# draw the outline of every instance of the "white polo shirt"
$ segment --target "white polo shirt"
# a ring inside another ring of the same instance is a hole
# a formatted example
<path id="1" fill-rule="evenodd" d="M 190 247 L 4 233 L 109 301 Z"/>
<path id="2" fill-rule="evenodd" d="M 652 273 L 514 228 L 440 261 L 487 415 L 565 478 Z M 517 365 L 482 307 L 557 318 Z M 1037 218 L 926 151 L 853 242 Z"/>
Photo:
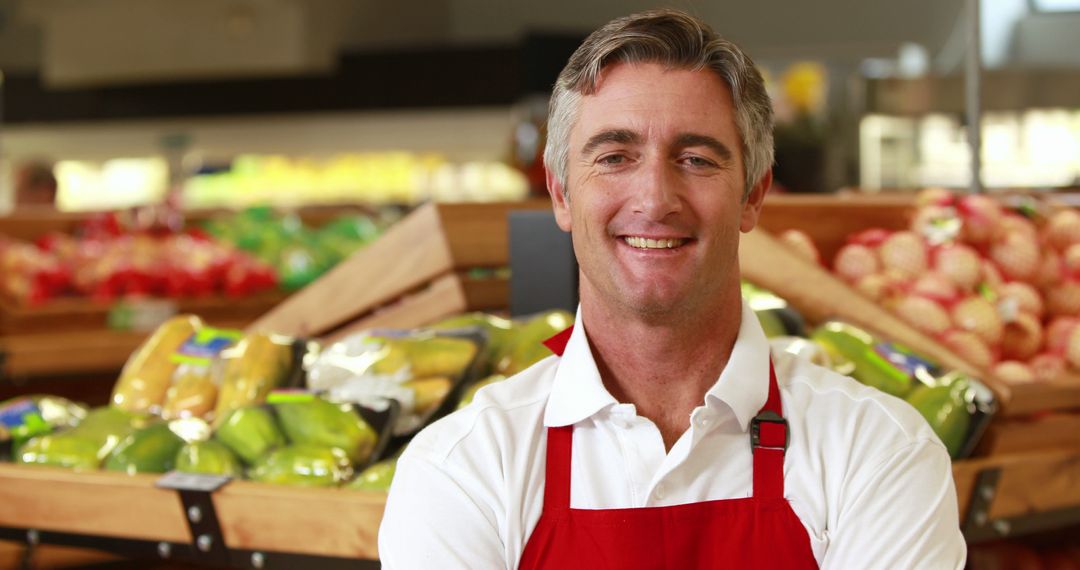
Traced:
<path id="1" fill-rule="evenodd" d="M 399 460 L 379 536 L 379 556 L 385 569 L 515 569 L 542 511 L 547 427 L 574 424 L 570 506 L 583 509 L 637 508 L 747 497 L 752 494 L 752 457 L 748 425 L 767 399 L 769 344 L 753 312 L 744 304 L 739 334 L 727 366 L 690 417 L 689 428 L 667 453 L 658 428 L 648 419 L 637 415 L 633 404 L 619 404 L 602 385 L 580 316 L 562 357 L 551 356 L 509 380 L 481 389 L 472 404 L 432 425 L 416 437 Z M 789 423 L 790 445 L 784 460 L 785 495 L 808 532 L 814 556 L 822 568 L 963 568 L 967 550 L 961 532 L 950 460 L 945 449 L 923 418 L 907 403 L 786 353 L 774 355 L 784 414 Z"/>

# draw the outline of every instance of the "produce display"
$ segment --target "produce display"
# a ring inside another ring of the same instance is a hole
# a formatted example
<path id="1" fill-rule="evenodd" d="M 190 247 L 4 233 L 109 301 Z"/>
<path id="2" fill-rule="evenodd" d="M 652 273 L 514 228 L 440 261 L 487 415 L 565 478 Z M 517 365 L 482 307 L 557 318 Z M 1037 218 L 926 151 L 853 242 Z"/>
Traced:
<path id="1" fill-rule="evenodd" d="M 470 406 L 482 389 L 512 376 L 551 354 L 541 342 L 573 324 L 573 314 L 554 311 L 527 318 L 509 319 L 485 313 L 464 313 L 419 329 L 371 329 L 330 343 L 214 327 L 193 315 L 179 315 L 165 322 L 132 354 L 115 384 L 109 405 L 93 409 L 52 396 L 23 397 L 0 403 L 0 460 L 76 471 L 112 471 L 118 474 L 179 472 L 219 475 L 273 485 L 341 488 L 325 496 L 361 509 L 378 509 L 381 498 L 349 495 L 344 490 L 387 492 L 401 453 L 415 433 L 447 413 Z M 875 300 L 972 363 L 1009 381 L 1038 383 L 1080 363 L 1080 300 L 1080 289 L 1080 214 L 1025 202 L 1014 208 L 990 199 L 933 191 L 920 194 L 918 211 L 905 231 L 874 229 L 851 234 L 840 251 L 825 258 L 809 235 L 793 230 L 780 236 L 790 247 L 830 269 L 853 290 Z M 1009 414 L 1009 393 L 1002 391 L 1003 413 L 996 417 L 998 401 L 979 379 L 941 366 L 917 352 L 840 319 L 808 323 L 781 297 L 744 283 L 743 293 L 776 350 L 808 359 L 903 400 L 924 417 L 955 460 L 972 457 L 992 417 L 995 423 L 978 451 L 1012 450 L 1036 436 L 1039 421 L 1072 419 L 1070 413 Z M 37 244 L 3 242 L 0 251 L 10 249 L 32 276 L 15 284 L 24 299 L 74 294 L 76 278 L 60 254 L 89 239 L 101 242 L 116 238 L 129 242 L 127 253 L 113 257 L 130 261 L 146 240 L 185 240 L 216 245 L 271 270 L 279 287 L 298 288 L 381 233 L 384 222 L 347 216 L 317 229 L 305 228 L 296 217 L 252 208 L 185 234 L 151 233 L 113 236 L 109 228 L 71 238 L 54 236 Z M 975 481 L 972 465 L 995 460 L 993 455 L 953 466 L 959 490 Z M 998 438 L 1014 425 L 1024 432 L 1004 445 Z M 235 485 L 231 491 L 273 494 L 255 485 Z M 1024 494 L 1002 487 L 1000 496 L 1016 501 Z M 457 275 L 492 270 L 462 267 Z M 139 278 L 122 285 L 139 293 Z M 1045 387 L 1035 384 L 1012 392 L 1039 391 Z M 4 271 L 2 288 L 17 281 Z M 172 256 L 185 257 L 189 252 L 173 248 Z"/>
<path id="2" fill-rule="evenodd" d="M 879 303 L 968 362 L 1007 382 L 1024 383 L 1056 379 L 1065 369 L 1080 370 L 1080 240 L 1080 213 L 1068 208 L 1053 208 L 1029 200 L 1008 208 L 1003 202 L 983 195 L 955 195 L 943 190 L 926 190 L 917 197 L 917 209 L 907 230 L 894 231 L 872 228 L 851 235 L 829 264 L 832 271 L 856 290 Z M 820 256 L 810 237 L 793 229 L 780 236 L 793 249 L 818 262 Z"/>
<path id="3" fill-rule="evenodd" d="M 212 240 L 198 232 L 174 233 L 128 232 L 116 226 L 107 226 L 115 229 L 88 231 L 74 236 L 60 233 L 49 233 L 33 244 L 0 238 L 0 295 L 18 303 L 36 306 L 58 297 L 71 296 L 87 297 L 102 302 L 110 302 L 124 296 L 147 296 L 176 298 L 208 296 L 218 294 L 239 297 L 274 288 L 278 279 L 272 267 L 233 247 Z"/>
<path id="4" fill-rule="evenodd" d="M 370 217 L 359 215 L 344 215 L 317 229 L 305 226 L 296 214 L 275 214 L 270 208 L 260 207 L 247 209 L 234 215 L 210 220 L 203 225 L 204 229 L 217 239 L 249 253 L 262 262 L 274 268 L 283 289 L 291 291 L 301 288 L 316 279 L 343 259 L 380 236 L 387 222 L 377 222 Z"/>
<path id="5" fill-rule="evenodd" d="M 868 332 L 848 323 L 833 321 L 822 323 L 807 334 L 803 332 L 801 319 L 777 296 L 748 284 L 743 285 L 743 294 L 760 321 L 775 350 L 790 352 L 849 376 L 862 383 L 907 401 L 926 419 L 954 459 L 970 456 L 995 408 L 992 394 L 979 380 L 955 371 L 943 370 L 939 365 L 901 345 L 873 336 Z"/>
<path id="6" fill-rule="evenodd" d="M 302 288 L 360 248 L 376 239 L 393 217 L 386 214 L 380 222 L 364 215 L 343 215 L 318 228 L 306 227 L 296 214 L 280 214 L 262 206 L 206 221 L 202 226 L 182 231 L 161 225 L 147 226 L 124 221 L 119 212 L 88 218 L 72 235 L 56 232 L 46 234 L 32 243 L 0 237 L 0 295 L 20 304 L 35 306 L 54 298 L 76 296 L 107 303 L 126 296 L 181 298 L 221 295 L 240 297 L 279 287 L 289 292 Z"/>
<path id="7" fill-rule="evenodd" d="M 383 452 L 397 450 L 419 428 L 462 405 L 462 397 L 552 354 L 539 343 L 572 324 L 572 316 L 564 311 L 554 311 L 515 321 L 478 313 L 453 317 L 425 329 L 367 331 L 321 348 L 316 342 L 299 343 L 283 336 L 209 327 L 194 315 L 179 315 L 163 323 L 129 358 L 114 387 L 110 405 L 88 411 L 60 398 L 19 399 L 0 406 L 0 414 L 15 462 L 86 470 L 101 469 L 133 474 L 175 471 L 222 475 L 278 484 L 385 489 L 392 478 L 396 456 L 382 457 Z M 393 399 L 393 412 L 372 424 L 364 412 L 387 408 Z"/>

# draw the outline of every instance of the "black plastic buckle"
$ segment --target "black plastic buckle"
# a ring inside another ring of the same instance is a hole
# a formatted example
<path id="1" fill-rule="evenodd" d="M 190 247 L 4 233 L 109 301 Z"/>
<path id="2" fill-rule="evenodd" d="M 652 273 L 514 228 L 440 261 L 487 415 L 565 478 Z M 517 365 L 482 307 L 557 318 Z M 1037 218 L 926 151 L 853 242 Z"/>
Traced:
<path id="1" fill-rule="evenodd" d="M 774 447 L 762 446 L 760 439 L 760 423 L 771 423 L 782 424 L 784 427 L 784 442 L 783 451 L 788 448 L 790 440 L 790 430 L 786 419 L 772 411 L 767 410 L 760 413 L 751 420 L 750 430 L 752 449 L 761 447 L 769 449 L 779 449 Z"/>

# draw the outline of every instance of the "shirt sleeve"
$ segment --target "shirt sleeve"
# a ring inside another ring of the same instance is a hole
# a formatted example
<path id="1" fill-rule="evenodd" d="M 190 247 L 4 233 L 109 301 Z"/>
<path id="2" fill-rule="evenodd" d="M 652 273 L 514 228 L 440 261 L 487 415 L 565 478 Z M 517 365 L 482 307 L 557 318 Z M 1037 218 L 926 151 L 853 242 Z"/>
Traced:
<path id="1" fill-rule="evenodd" d="M 379 558 L 385 570 L 408 570 L 426 568 L 447 569 L 506 568 L 503 545 L 494 513 L 466 490 L 462 483 L 430 459 L 412 454 L 408 448 L 398 462 L 379 533 Z"/>
<path id="2" fill-rule="evenodd" d="M 877 465 L 870 464 L 865 476 L 856 475 L 843 492 L 836 528 L 830 530 L 828 547 L 821 565 L 822 569 L 863 568 L 902 568 L 963 569 L 966 557 L 966 545 L 959 526 L 958 508 L 950 458 L 941 443 L 928 439 L 921 439 L 897 449 Z"/>

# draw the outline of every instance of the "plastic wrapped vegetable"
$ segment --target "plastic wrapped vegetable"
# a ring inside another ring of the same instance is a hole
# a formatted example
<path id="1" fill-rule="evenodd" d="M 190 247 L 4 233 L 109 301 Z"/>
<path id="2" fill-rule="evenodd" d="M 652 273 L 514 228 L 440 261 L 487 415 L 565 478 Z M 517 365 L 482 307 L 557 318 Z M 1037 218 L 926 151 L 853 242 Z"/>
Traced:
<path id="1" fill-rule="evenodd" d="M 368 460 L 378 437 L 374 430 L 347 404 L 335 404 L 318 397 L 313 396 L 297 401 L 287 401 L 274 404 L 279 422 L 286 436 L 291 443 L 331 447 L 343 450 L 353 464 L 361 464 Z"/>
<path id="2" fill-rule="evenodd" d="M 167 422 L 159 422 L 131 434 L 121 441 L 107 459 L 104 466 L 107 470 L 125 472 L 129 474 L 144 473 L 164 473 L 173 469 L 178 453 L 186 442 L 171 430 Z"/>
<path id="3" fill-rule="evenodd" d="M 207 327 L 202 327 L 177 349 L 172 356 L 172 360 L 178 364 L 170 383 L 161 412 L 162 417 L 167 420 L 191 417 L 205 417 L 214 409 L 219 393 L 220 372 L 217 359 L 220 353 L 243 336 L 240 331 Z"/>
<path id="4" fill-rule="evenodd" d="M 278 447 L 285 445 L 285 438 L 270 410 L 265 407 L 252 406 L 232 410 L 217 427 L 214 437 L 225 445 L 247 464 L 253 463 L 260 457 Z"/>
<path id="5" fill-rule="evenodd" d="M 355 402 L 372 409 L 381 409 L 389 398 L 400 402 L 402 411 L 395 424 L 394 433 L 407 434 L 422 426 L 443 404 L 458 382 L 467 377 L 483 339 L 436 334 L 430 331 L 377 334 L 364 333 L 348 337 L 322 351 L 308 371 L 308 388 L 326 392 L 331 401 Z"/>
<path id="6" fill-rule="evenodd" d="M 114 388 L 112 396 L 112 404 L 129 411 L 142 412 L 157 412 L 165 400 L 165 396 L 178 365 L 171 356 L 203 325 L 197 317 L 190 315 L 183 315 L 171 318 L 160 326 L 128 359 Z"/>
<path id="7" fill-rule="evenodd" d="M 15 456 L 16 463 L 54 466 L 78 470 L 95 470 L 100 466 L 99 447 L 94 441 L 74 435 L 69 432 L 57 434 L 48 434 L 35 437 L 20 447 Z"/>
<path id="8" fill-rule="evenodd" d="M 293 366 L 292 339 L 278 335 L 263 333 L 249 333 L 233 347 L 227 349 L 221 353 L 224 364 L 221 387 L 214 412 L 216 426 L 232 410 L 250 405 L 263 403 L 270 392 L 285 382 Z"/>
<path id="9" fill-rule="evenodd" d="M 58 429 L 77 425 L 87 414 L 86 407 L 64 398 L 46 395 L 30 395 L 17 397 L 0 403 L 0 444 L 9 440 L 16 449 L 34 436 L 46 434 Z"/>
<path id="10" fill-rule="evenodd" d="M 239 477 L 243 471 L 242 465 L 236 455 L 226 446 L 220 442 L 212 439 L 204 441 L 199 441 L 185 444 L 179 451 L 175 459 L 175 470 L 180 472 Z"/>
<path id="11" fill-rule="evenodd" d="M 378 462 L 370 466 L 357 475 L 355 479 L 346 486 L 351 489 L 362 490 L 388 492 L 396 470 L 397 457 L 382 461 Z"/>
<path id="12" fill-rule="evenodd" d="M 249 472 L 250 478 L 255 481 L 277 484 L 320 487 L 336 486 L 351 478 L 352 470 L 349 459 L 341 449 L 307 444 L 295 444 L 278 449 L 258 459 Z"/>

